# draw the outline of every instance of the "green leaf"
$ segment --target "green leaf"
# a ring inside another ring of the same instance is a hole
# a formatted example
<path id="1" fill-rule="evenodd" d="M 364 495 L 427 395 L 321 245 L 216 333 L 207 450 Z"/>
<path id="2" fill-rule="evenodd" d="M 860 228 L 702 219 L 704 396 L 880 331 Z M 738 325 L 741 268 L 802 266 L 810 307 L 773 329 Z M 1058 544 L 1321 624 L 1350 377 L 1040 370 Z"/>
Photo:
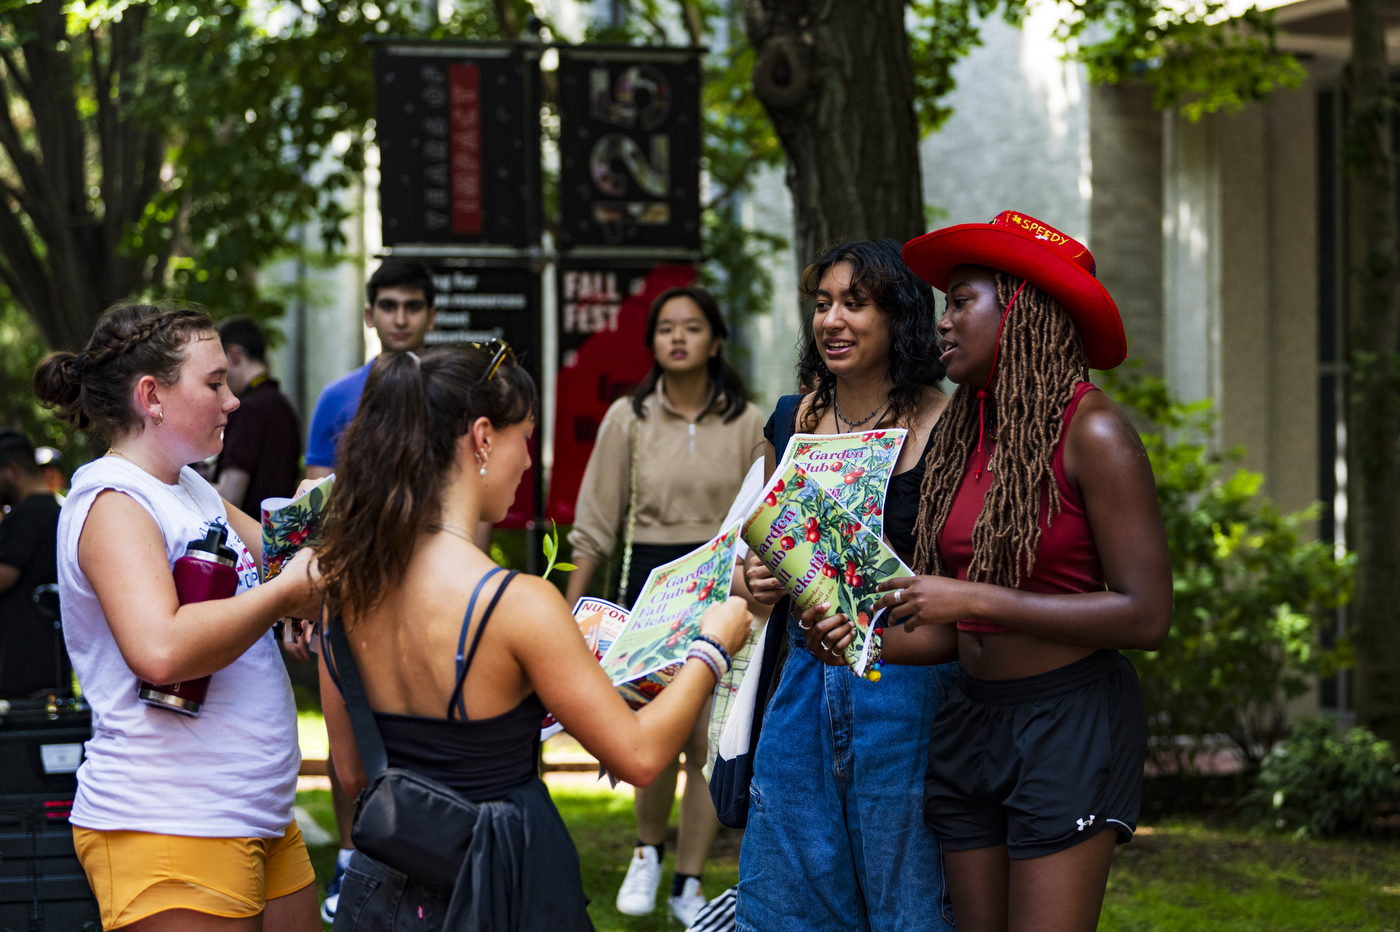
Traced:
<path id="1" fill-rule="evenodd" d="M 569 563 L 561 563 L 554 564 L 556 568 L 562 571 L 571 572 L 579 569 L 576 565 Z"/>

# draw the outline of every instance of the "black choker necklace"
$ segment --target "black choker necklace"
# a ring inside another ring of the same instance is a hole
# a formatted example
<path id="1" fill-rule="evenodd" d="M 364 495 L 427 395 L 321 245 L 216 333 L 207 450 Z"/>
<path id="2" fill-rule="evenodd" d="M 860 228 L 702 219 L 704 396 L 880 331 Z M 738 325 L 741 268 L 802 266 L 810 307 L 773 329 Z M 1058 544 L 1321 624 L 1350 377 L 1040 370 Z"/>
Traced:
<path id="1" fill-rule="evenodd" d="M 888 407 L 888 401 L 884 406 L 879 407 L 864 418 L 858 421 L 853 421 L 845 417 L 841 412 L 835 391 L 833 389 L 833 404 L 836 416 L 839 420 L 845 422 L 848 428 L 857 428 L 874 418 L 876 414 L 883 413 Z"/>

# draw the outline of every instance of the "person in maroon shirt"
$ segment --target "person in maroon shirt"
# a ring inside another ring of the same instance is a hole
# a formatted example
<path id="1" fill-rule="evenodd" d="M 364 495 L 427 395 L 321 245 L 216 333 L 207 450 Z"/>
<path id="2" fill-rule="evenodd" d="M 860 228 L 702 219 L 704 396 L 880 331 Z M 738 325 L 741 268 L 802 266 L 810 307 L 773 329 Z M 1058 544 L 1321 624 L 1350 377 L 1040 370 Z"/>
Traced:
<path id="1" fill-rule="evenodd" d="M 224 498 L 251 516 L 260 516 L 261 501 L 269 497 L 292 497 L 297 487 L 300 473 L 301 435 L 298 417 L 290 401 L 279 391 L 278 382 L 270 377 L 265 359 L 266 337 L 256 322 L 247 317 L 233 317 L 219 324 L 219 333 L 229 364 L 228 387 L 240 399 L 240 407 L 229 415 L 222 451 L 217 460 L 214 483 Z"/>
<path id="2" fill-rule="evenodd" d="M 912 270 L 947 294 L 947 309 L 938 326 L 948 378 L 959 386 L 929 447 L 916 531 L 915 576 L 885 581 L 884 661 L 921 664 L 959 658 L 963 672 L 931 721 L 923 813 L 945 852 L 947 882 L 960 932 L 1088 932 L 1096 928 L 1115 845 L 1132 839 L 1140 807 L 1147 724 L 1140 683 L 1120 649 L 1158 650 L 1169 631 L 1172 595 L 1169 555 L 1148 457 L 1136 431 L 1119 409 L 1087 380 L 1088 368 L 1112 369 L 1127 355 L 1121 319 L 1084 245 L 1032 217 L 1008 210 L 988 224 L 965 224 L 936 231 L 905 244 L 904 259 Z M 845 618 L 814 610 L 803 617 L 809 650 L 828 663 L 838 663 L 850 630 Z"/>

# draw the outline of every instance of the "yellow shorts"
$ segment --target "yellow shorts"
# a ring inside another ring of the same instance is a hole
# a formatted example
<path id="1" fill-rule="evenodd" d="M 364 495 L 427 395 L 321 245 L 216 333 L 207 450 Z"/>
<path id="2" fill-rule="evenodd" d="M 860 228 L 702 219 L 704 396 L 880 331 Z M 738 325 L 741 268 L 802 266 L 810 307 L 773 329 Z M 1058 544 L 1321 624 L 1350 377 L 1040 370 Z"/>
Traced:
<path id="1" fill-rule="evenodd" d="M 191 837 L 131 831 L 102 831 L 73 826 L 76 850 L 100 907 L 103 929 L 116 929 L 168 909 L 188 909 L 221 917 L 240 918 L 256 915 L 264 911 L 265 902 L 294 892 L 316 881 L 299 826 L 294 821 L 280 839 Z"/>

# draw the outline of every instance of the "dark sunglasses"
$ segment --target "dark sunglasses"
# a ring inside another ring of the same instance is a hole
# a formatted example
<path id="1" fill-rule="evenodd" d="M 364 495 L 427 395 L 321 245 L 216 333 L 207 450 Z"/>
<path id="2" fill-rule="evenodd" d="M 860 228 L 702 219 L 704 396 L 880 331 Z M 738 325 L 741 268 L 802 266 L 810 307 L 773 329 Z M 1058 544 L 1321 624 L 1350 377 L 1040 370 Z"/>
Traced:
<path id="1" fill-rule="evenodd" d="M 485 343 L 475 342 L 468 344 L 478 349 L 488 351 L 494 351 L 492 358 L 484 373 L 478 380 L 478 385 L 487 382 L 494 376 L 504 360 L 509 359 L 513 366 L 516 362 L 514 353 L 510 346 L 503 340 L 496 338 Z"/>

